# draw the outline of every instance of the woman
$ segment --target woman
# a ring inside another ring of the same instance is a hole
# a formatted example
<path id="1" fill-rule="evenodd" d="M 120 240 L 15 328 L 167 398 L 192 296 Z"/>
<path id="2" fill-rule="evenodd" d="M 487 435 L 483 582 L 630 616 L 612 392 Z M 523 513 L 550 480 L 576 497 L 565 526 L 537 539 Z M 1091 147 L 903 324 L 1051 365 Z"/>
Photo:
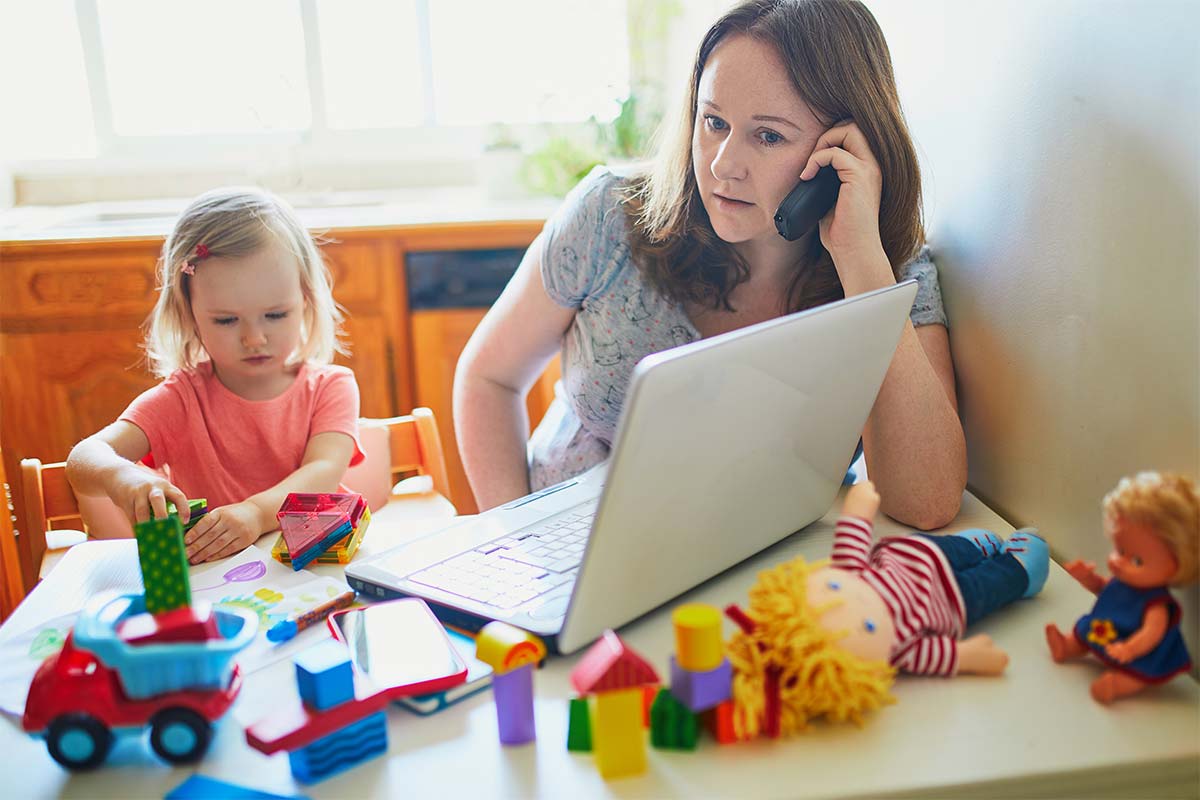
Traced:
<path id="1" fill-rule="evenodd" d="M 862 435 L 866 462 L 891 517 L 920 529 L 940 528 L 956 516 L 966 478 L 965 440 L 957 414 L 953 367 L 935 268 L 923 248 L 918 161 L 899 105 L 888 49 L 875 19 L 859 1 L 753 0 L 737 6 L 714 24 L 700 45 L 679 129 L 666 137 L 651 172 L 626 178 L 599 167 L 577 186 L 531 246 L 512 280 L 471 338 L 458 364 L 454 395 L 456 429 L 466 471 L 480 507 L 487 508 L 578 473 L 606 458 L 634 364 L 649 353 L 916 277 L 920 286 L 916 302 Z M 774 229 L 773 213 L 789 190 L 827 164 L 836 169 L 841 185 L 836 205 L 813 232 L 790 243 Z M 526 447 L 523 395 L 561 346 L 564 390 Z"/>

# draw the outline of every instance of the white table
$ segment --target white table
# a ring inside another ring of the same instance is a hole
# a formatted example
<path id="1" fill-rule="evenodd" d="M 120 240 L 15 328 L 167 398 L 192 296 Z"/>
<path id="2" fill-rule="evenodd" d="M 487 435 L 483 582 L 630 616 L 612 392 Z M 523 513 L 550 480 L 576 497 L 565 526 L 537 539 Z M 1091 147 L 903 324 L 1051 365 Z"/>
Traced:
<path id="1" fill-rule="evenodd" d="M 394 706 L 389 712 L 389 748 L 387 754 L 310 787 L 293 783 L 284 753 L 269 758 L 245 746 L 241 726 L 268 712 L 275 700 L 295 691 L 292 665 L 285 661 L 249 676 L 231 718 L 222 723 L 209 753 L 194 772 L 282 794 L 301 793 L 314 798 L 377 797 L 634 797 L 963 796 L 1196 797 L 1200 789 L 1200 689 L 1187 677 L 1105 709 L 1092 701 L 1087 688 L 1099 670 L 1095 662 L 1056 666 L 1049 657 L 1041 631 L 1048 620 L 1066 627 L 1091 606 L 1093 597 L 1055 565 L 1043 594 L 1005 609 L 980 624 L 1012 657 L 1004 677 L 900 678 L 893 691 L 899 702 L 871 716 L 864 727 L 820 725 L 795 739 L 720 746 L 705 736 L 695 753 L 649 750 L 649 768 L 645 775 L 604 782 L 589 754 L 572 754 L 565 749 L 569 673 L 579 656 L 553 659 L 535 675 L 538 742 L 522 747 L 500 747 L 490 693 L 482 693 L 432 717 L 418 717 Z M 0 761 L 14 797 L 160 797 L 194 770 L 168 767 L 136 742 L 122 742 L 99 772 L 72 776 L 58 767 L 39 743 L 8 724 L 0 726 Z M 800 553 L 811 559 L 826 557 L 832 536 L 833 513 L 740 566 L 696 588 L 678 602 L 743 603 L 757 571 Z M 673 638 L 668 609 L 660 609 L 620 631 L 624 639 L 652 662 L 665 679 Z M 1012 527 L 969 494 L 951 530 L 984 526 L 1007 536 Z M 379 545 L 389 524 L 381 515 L 371 525 Z M 902 530 L 885 520 L 876 535 Z"/>

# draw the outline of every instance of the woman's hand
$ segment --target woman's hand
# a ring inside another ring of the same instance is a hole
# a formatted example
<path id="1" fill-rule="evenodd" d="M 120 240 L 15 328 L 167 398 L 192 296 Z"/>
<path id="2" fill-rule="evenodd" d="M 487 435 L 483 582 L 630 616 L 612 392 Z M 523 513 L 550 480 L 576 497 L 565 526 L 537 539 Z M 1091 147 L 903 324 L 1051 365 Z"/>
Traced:
<path id="1" fill-rule="evenodd" d="M 121 468 L 109 489 L 110 498 L 123 511 L 133 524 L 145 522 L 153 518 L 161 519 L 166 518 L 168 501 L 174 504 L 183 523 L 188 522 L 190 511 L 187 497 L 167 479 L 129 463 Z"/>
<path id="2" fill-rule="evenodd" d="M 259 507 L 249 501 L 225 506 L 209 511 L 185 536 L 188 560 L 192 564 L 215 560 L 237 553 L 250 545 L 265 531 Z"/>
<path id="3" fill-rule="evenodd" d="M 841 185 L 834 209 L 819 222 L 819 232 L 822 243 L 832 256 L 845 285 L 844 265 L 868 258 L 875 260 L 884 253 L 879 230 L 879 217 L 882 187 L 882 174 L 878 163 L 861 131 L 852 120 L 833 126 L 819 137 L 800 178 L 808 180 L 815 176 L 820 167 L 831 165 L 837 172 Z"/>

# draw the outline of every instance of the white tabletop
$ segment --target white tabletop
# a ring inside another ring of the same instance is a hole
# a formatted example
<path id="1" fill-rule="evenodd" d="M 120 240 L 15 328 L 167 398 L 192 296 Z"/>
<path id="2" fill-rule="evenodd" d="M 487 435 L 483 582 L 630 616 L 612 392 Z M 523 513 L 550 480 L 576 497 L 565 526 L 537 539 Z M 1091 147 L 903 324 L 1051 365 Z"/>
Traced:
<path id="1" fill-rule="evenodd" d="M 1107 708 L 1092 702 L 1087 688 L 1100 669 L 1094 661 L 1058 666 L 1051 661 L 1042 635 L 1049 620 L 1064 628 L 1092 606 L 1093 597 L 1055 565 L 1043 594 L 998 612 L 972 630 L 988 632 L 1012 658 L 1004 677 L 900 678 L 893 691 L 899 702 L 869 717 L 865 726 L 823 725 L 792 739 L 721 746 L 704 736 L 696 753 L 648 750 L 649 767 L 645 775 L 604 782 L 589 754 L 570 753 L 565 749 L 569 674 L 579 656 L 552 659 L 535 676 L 538 742 L 518 747 L 499 746 L 491 694 L 484 692 L 433 716 L 421 718 L 395 706 L 388 711 L 389 747 L 385 755 L 308 787 L 292 781 L 285 754 L 266 757 L 246 746 L 241 727 L 269 712 L 276 699 L 295 692 L 292 664 L 284 661 L 250 675 L 230 718 L 220 725 L 211 750 L 196 769 L 170 768 L 136 740 L 121 742 L 100 771 L 72 776 L 50 759 L 42 742 L 25 737 L 15 725 L 0 725 L 0 762 L 18 797 L 159 797 L 193 772 L 281 794 L 300 793 L 314 798 L 383 797 L 681 796 L 686 797 L 963 796 L 1196 796 L 1200 782 L 1200 689 L 1186 677 Z M 798 554 L 814 559 L 828 556 L 834 518 L 832 514 L 677 600 L 716 604 L 743 603 L 758 571 Z M 622 637 L 666 675 L 674 635 L 665 607 L 620 630 Z M 968 493 L 959 517 L 947 530 L 984 526 L 1007 536 L 1012 528 Z M 381 543 L 390 522 L 377 514 L 370 533 Z M 903 532 L 899 526 L 883 520 L 876 535 Z M 303 633 L 316 641 L 324 629 Z"/>

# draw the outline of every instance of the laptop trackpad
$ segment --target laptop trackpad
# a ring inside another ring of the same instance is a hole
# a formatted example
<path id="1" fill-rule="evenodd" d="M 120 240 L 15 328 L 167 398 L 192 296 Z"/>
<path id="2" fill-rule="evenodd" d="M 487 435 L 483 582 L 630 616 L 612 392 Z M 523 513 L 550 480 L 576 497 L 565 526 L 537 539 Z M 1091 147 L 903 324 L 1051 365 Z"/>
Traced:
<path id="1" fill-rule="evenodd" d="M 562 617 L 565 613 L 569 604 L 571 594 L 567 593 L 549 599 L 542 605 L 534 609 L 528 613 L 531 618 L 542 620 Z"/>

